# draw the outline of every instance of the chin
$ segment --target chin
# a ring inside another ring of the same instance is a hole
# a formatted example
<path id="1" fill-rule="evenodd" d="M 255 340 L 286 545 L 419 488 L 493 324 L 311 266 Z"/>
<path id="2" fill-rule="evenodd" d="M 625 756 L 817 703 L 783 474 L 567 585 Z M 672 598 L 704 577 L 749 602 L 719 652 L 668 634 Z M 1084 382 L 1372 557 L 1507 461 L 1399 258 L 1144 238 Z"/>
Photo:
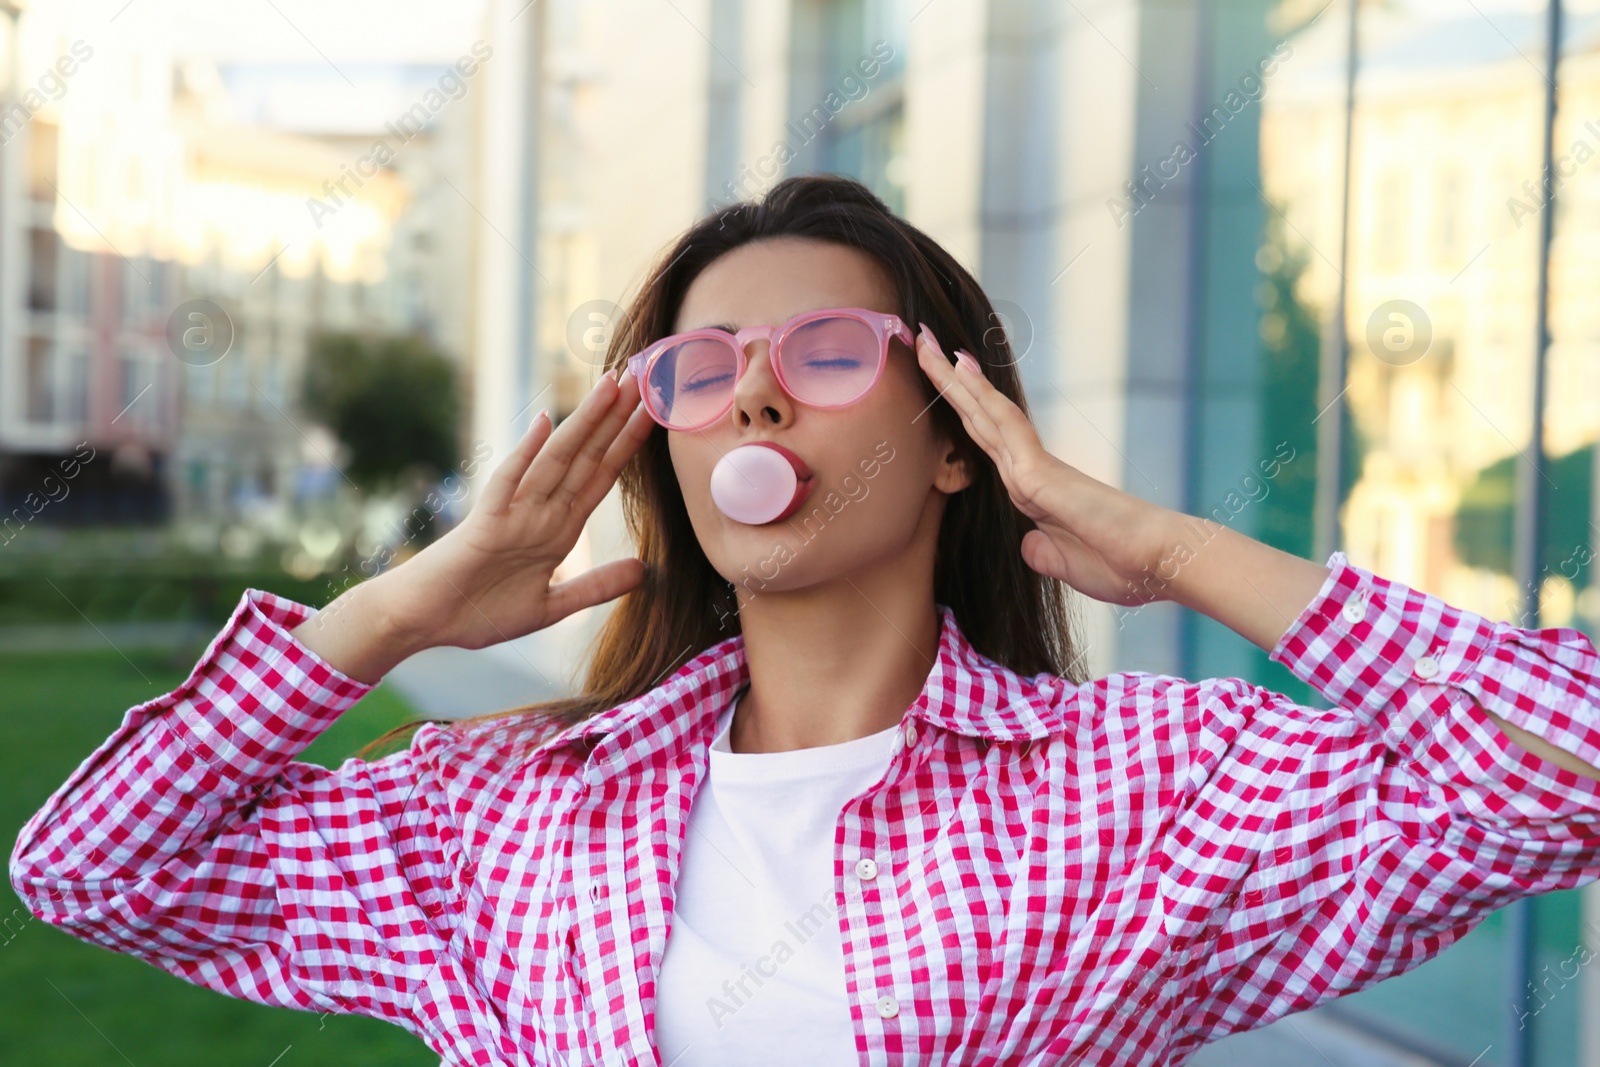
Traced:
<path id="1" fill-rule="evenodd" d="M 769 527 L 752 527 L 747 534 L 736 535 L 739 545 L 727 545 L 730 550 L 714 563 L 716 570 L 737 585 L 756 591 L 793 587 L 797 584 L 806 584 L 801 574 L 807 562 L 803 551 L 797 551 L 792 532 L 787 536 L 779 535 Z"/>
<path id="2" fill-rule="evenodd" d="M 715 561 L 716 570 L 742 589 L 747 597 L 752 594 L 795 592 L 834 585 L 848 591 L 846 580 L 875 568 L 893 565 L 894 553 L 889 551 L 881 553 L 863 551 L 867 546 L 848 541 L 846 531 L 832 530 L 818 534 L 809 542 L 790 528 L 781 533 L 765 527 L 758 527 L 754 550 L 724 552 Z"/>

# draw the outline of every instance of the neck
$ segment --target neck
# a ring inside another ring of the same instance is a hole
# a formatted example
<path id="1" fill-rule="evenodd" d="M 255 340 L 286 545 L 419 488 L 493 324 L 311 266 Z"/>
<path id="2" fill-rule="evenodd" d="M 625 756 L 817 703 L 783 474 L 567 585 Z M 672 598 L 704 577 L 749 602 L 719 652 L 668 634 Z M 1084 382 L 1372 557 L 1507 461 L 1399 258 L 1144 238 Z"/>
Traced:
<path id="1" fill-rule="evenodd" d="M 741 608 L 741 623 L 750 678 L 730 728 L 729 743 L 734 752 L 775 752 L 842 743 L 879 732 L 899 722 L 923 689 L 937 659 L 941 624 L 930 586 L 911 587 L 897 581 L 885 589 L 869 591 L 844 582 L 844 594 L 830 594 L 814 587 L 795 593 L 764 593 Z"/>

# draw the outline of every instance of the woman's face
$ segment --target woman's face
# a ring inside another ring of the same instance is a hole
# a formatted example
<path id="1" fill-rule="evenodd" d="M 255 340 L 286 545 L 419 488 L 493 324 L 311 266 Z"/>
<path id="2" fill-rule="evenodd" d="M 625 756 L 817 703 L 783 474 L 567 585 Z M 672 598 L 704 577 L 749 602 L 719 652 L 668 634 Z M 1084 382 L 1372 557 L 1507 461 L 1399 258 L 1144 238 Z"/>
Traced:
<path id="1" fill-rule="evenodd" d="M 696 535 L 716 571 L 748 593 L 794 590 L 855 576 L 882 563 L 903 569 L 925 560 L 930 582 L 937 533 L 946 495 L 963 489 L 970 480 L 964 465 L 954 458 L 948 441 L 937 438 L 928 406 L 932 391 L 912 349 L 893 338 L 881 378 L 867 396 L 844 408 L 820 409 L 796 401 L 783 390 L 771 370 L 767 341 L 755 340 L 746 348 L 747 370 L 736 383 L 731 410 L 720 420 L 696 432 L 667 431 L 669 452 Z M 817 240 L 783 237 L 747 244 L 721 256 L 699 274 L 685 295 L 673 332 L 711 326 L 777 325 L 800 312 L 829 307 L 856 307 L 899 314 L 890 280 L 875 260 L 854 248 Z M 713 503 L 709 485 L 714 466 L 734 448 L 757 440 L 776 442 L 798 454 L 817 476 L 817 484 L 797 512 L 783 521 L 750 526 L 727 517 Z"/>

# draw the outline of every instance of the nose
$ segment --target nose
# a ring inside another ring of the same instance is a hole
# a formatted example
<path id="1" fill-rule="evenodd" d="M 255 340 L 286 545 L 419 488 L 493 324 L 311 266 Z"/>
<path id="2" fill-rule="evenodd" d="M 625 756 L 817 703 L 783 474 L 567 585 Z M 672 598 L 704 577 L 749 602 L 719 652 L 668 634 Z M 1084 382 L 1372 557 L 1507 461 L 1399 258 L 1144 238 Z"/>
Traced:
<path id="1" fill-rule="evenodd" d="M 772 425 L 783 425 L 793 420 L 792 400 L 778 382 L 771 360 L 771 335 L 750 337 L 743 330 L 739 339 L 744 348 L 746 363 L 745 372 L 736 380 L 730 415 L 737 430 L 762 421 Z"/>

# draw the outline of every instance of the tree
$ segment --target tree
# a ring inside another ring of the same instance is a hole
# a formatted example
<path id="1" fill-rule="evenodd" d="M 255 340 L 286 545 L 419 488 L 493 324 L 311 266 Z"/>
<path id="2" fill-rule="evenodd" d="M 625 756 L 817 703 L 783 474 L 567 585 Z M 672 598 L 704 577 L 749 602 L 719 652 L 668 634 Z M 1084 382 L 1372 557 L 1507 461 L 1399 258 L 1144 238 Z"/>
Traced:
<path id="1" fill-rule="evenodd" d="M 412 477 L 438 478 L 456 462 L 459 393 L 455 365 L 421 336 L 380 336 L 329 331 L 312 337 L 304 385 L 305 409 L 330 428 L 350 452 L 345 475 L 367 492 L 388 491 Z"/>
<path id="2" fill-rule="evenodd" d="M 1566 576 L 1579 590 L 1590 584 L 1590 557 L 1597 549 L 1590 524 L 1592 471 L 1596 446 L 1588 445 L 1545 461 L 1544 474 L 1556 487 L 1545 486 L 1544 542 L 1540 554 L 1541 574 Z M 1511 576 L 1517 455 L 1508 456 L 1480 470 L 1462 494 L 1455 522 L 1454 546 L 1462 561 L 1472 566 Z"/>
<path id="3" fill-rule="evenodd" d="M 1260 278 L 1256 286 L 1262 358 L 1260 455 L 1269 456 L 1285 441 L 1295 450 L 1295 459 L 1283 467 L 1269 496 L 1263 499 L 1257 535 L 1264 543 L 1304 558 L 1314 553 L 1314 508 L 1316 496 L 1318 387 L 1322 349 L 1322 326 L 1318 311 L 1302 302 L 1297 290 L 1312 253 L 1306 248 L 1291 245 L 1279 210 L 1266 213 L 1263 237 L 1255 259 Z M 1354 438 L 1352 422 L 1346 413 L 1345 464 L 1341 501 L 1348 490 L 1359 462 L 1360 445 Z"/>

